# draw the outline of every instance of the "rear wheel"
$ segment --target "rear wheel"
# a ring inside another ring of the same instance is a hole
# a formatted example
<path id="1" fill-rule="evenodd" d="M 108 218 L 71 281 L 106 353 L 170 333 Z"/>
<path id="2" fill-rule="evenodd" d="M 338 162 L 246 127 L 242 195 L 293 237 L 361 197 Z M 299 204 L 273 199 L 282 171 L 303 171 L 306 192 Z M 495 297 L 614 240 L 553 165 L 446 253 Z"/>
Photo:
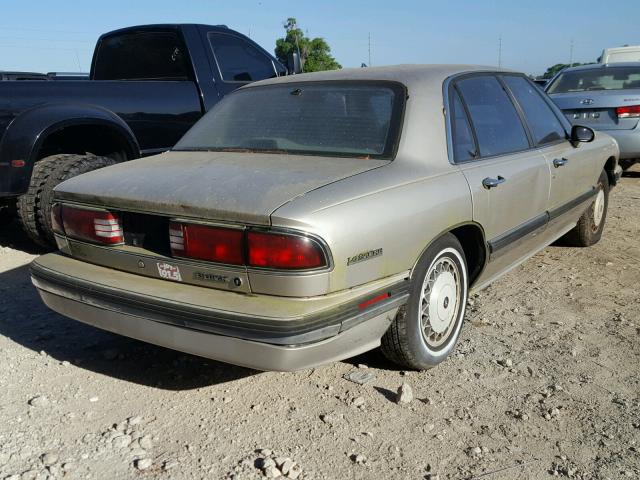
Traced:
<path id="1" fill-rule="evenodd" d="M 387 358 L 404 367 L 421 370 L 433 367 L 440 363 L 453 351 L 461 330 L 465 312 L 468 293 L 468 277 L 466 261 L 462 248 L 456 237 L 451 234 L 446 234 L 431 245 L 420 260 L 415 270 L 407 304 L 400 309 L 394 321 L 382 339 L 382 351 Z"/>
<path id="2" fill-rule="evenodd" d="M 607 174 L 604 170 L 599 177 L 597 188 L 597 192 L 593 202 L 580 218 L 576 226 L 569 232 L 565 235 L 564 239 L 566 243 L 572 246 L 585 247 L 593 245 L 599 241 L 603 232 L 607 215 L 609 191 L 610 188 Z"/>
<path id="3" fill-rule="evenodd" d="M 91 155 L 60 154 L 47 157 L 37 162 L 34 167 L 28 191 L 18 199 L 17 205 L 18 217 L 23 229 L 30 239 L 41 246 L 48 247 L 54 246 L 55 242 L 51 224 L 51 210 L 54 188 L 63 181 L 86 172 L 114 164 L 116 161 L 107 157 L 99 157 Z"/>

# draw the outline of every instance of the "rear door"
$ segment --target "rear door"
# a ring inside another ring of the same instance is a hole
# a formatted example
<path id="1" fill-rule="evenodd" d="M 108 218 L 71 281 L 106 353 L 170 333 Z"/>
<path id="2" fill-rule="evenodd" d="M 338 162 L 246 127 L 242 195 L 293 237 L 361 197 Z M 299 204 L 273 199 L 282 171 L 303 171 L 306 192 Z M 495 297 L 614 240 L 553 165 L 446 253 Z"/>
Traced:
<path id="1" fill-rule="evenodd" d="M 464 174 L 470 187 L 473 203 L 473 218 L 484 228 L 490 251 L 490 262 L 478 282 L 482 283 L 526 257 L 540 245 L 539 233 L 543 231 L 547 222 L 546 212 L 550 185 L 550 174 L 544 155 L 533 146 L 520 114 L 503 84 L 494 74 L 473 74 L 455 80 L 450 91 L 450 113 L 452 120 L 452 139 L 454 159 Z"/>
<path id="2" fill-rule="evenodd" d="M 96 103 L 96 89 L 112 93 L 102 105 L 114 111 L 124 119 L 134 132 L 144 155 L 171 148 L 202 115 L 199 96 L 184 40 L 180 32 L 174 28 L 157 28 L 141 27 L 101 38 L 94 57 L 91 79 L 100 82 L 100 86 L 90 91 L 92 98 L 87 99 L 88 103 Z M 79 87 L 75 98 L 80 102 L 84 100 L 81 96 L 84 91 Z"/>

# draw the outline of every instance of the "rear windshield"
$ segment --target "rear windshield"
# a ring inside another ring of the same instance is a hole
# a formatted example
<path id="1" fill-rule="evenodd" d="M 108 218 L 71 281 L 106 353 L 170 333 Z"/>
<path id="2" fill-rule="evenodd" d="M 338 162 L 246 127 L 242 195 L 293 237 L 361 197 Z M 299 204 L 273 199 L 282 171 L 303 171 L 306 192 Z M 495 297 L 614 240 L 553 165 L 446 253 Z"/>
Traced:
<path id="1" fill-rule="evenodd" d="M 173 150 L 246 151 L 338 156 L 354 156 L 372 158 L 392 158 L 398 138 L 405 96 L 404 89 L 400 84 L 389 82 L 322 82 L 290 83 L 241 89 L 229 95 L 193 126 Z"/>
<path id="2" fill-rule="evenodd" d="M 599 67 L 591 69 L 578 70 L 561 73 L 547 90 L 548 94 L 586 91 L 607 90 L 640 89 L 640 66 L 634 67 Z"/>

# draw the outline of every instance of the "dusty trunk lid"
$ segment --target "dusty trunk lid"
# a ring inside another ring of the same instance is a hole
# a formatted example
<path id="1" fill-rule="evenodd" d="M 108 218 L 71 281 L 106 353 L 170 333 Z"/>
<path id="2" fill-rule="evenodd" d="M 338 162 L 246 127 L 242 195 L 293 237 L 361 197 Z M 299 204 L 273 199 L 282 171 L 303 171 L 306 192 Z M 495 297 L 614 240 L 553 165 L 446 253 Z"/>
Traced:
<path id="1" fill-rule="evenodd" d="M 556 94 L 550 95 L 551 99 L 563 112 L 568 120 L 573 124 L 579 124 L 598 129 L 634 129 L 638 122 L 638 118 L 618 118 L 616 112 L 617 107 L 636 105 L 640 105 L 640 89 L 630 89 L 628 90 L 608 90 L 586 91 Z"/>
<path id="2" fill-rule="evenodd" d="M 138 211 L 178 216 L 262 225 L 270 225 L 270 214 L 280 206 L 297 197 L 322 186 L 371 169 L 386 165 L 388 161 L 367 159 L 228 152 L 168 152 L 161 155 L 128 162 L 92 172 L 67 180 L 56 188 L 56 199 L 110 207 L 114 209 Z"/>

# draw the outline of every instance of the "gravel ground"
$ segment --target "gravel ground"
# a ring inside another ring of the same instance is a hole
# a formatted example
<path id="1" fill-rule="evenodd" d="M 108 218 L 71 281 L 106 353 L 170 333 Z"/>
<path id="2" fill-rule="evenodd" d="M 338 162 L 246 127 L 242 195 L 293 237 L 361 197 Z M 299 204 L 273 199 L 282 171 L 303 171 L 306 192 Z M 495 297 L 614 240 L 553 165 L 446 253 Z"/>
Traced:
<path id="1" fill-rule="evenodd" d="M 38 253 L 17 235 L 15 225 L 2 224 L 0 236 L 0 479 L 89 478 L 253 479 L 282 474 L 301 479 L 543 479 L 555 476 L 580 479 L 640 479 L 640 300 L 636 292 L 640 279 L 640 168 L 635 168 L 612 193 L 607 227 L 601 243 L 589 249 L 550 247 L 474 298 L 455 354 L 438 368 L 425 372 L 402 372 L 375 352 L 321 368 L 293 373 L 263 373 L 190 356 L 103 332 L 54 314 L 41 303 L 29 280 L 27 265 Z M 371 377 L 363 386 L 343 378 L 353 372 Z"/>

